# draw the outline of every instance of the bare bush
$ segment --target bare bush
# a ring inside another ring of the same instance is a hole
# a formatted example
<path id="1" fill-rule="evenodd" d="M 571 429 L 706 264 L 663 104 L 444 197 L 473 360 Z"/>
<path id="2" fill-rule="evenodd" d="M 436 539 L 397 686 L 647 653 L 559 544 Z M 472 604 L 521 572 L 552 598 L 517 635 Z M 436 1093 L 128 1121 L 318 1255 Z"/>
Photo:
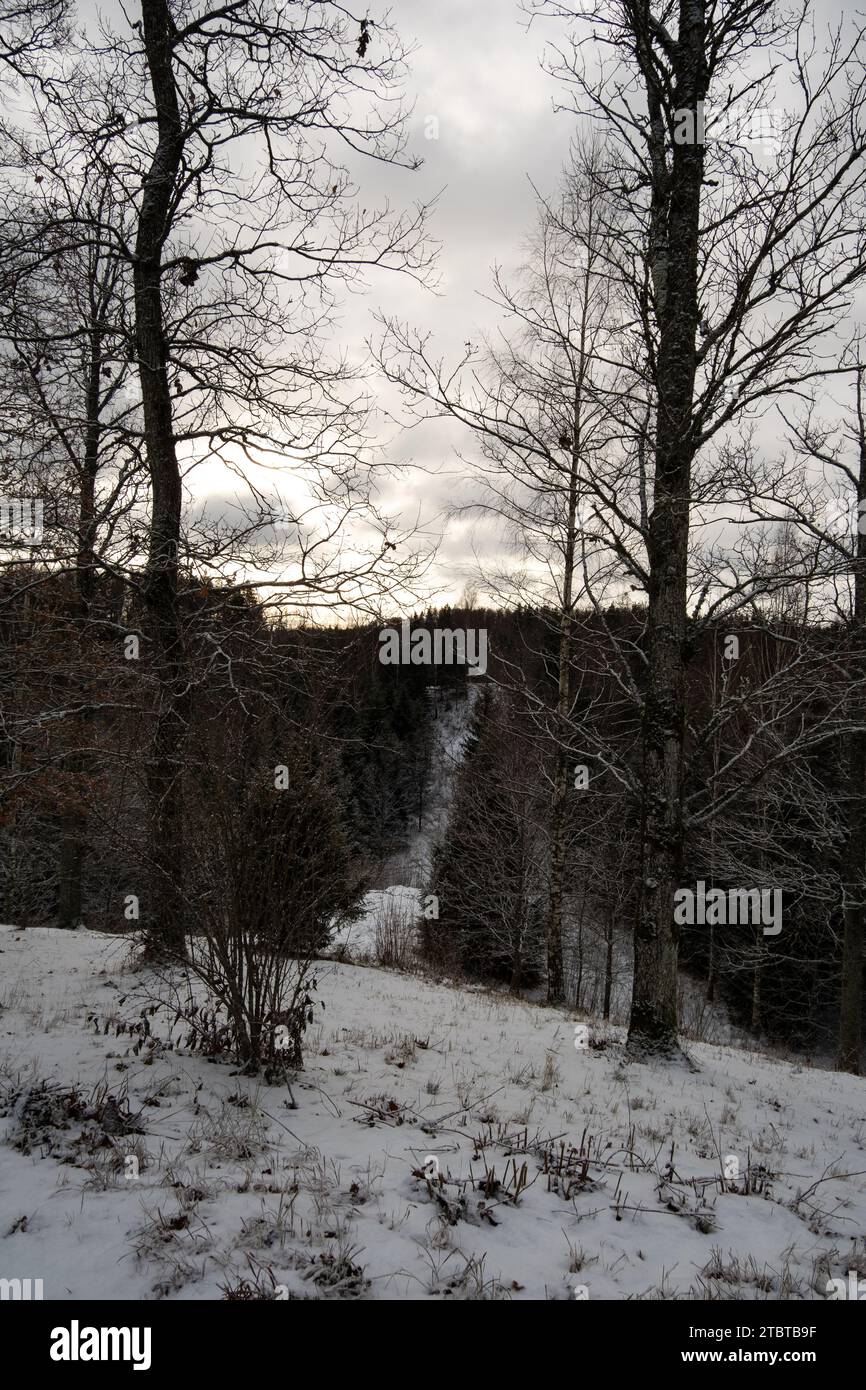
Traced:
<path id="1" fill-rule="evenodd" d="M 414 959 L 416 947 L 416 927 L 414 906 L 392 895 L 384 898 L 377 916 L 375 931 L 375 956 L 377 963 L 387 968 L 407 969 Z"/>

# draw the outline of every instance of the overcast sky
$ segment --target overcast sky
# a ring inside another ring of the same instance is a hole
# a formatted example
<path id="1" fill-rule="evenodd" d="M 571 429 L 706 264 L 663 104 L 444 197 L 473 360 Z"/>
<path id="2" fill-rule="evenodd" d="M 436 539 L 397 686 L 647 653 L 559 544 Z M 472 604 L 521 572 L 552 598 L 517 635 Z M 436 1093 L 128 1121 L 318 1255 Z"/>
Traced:
<path id="1" fill-rule="evenodd" d="M 378 308 L 432 333 L 437 351 L 453 359 L 464 343 L 495 323 L 495 310 L 479 296 L 490 291 L 493 264 L 516 270 L 534 220 L 533 182 L 544 194 L 555 189 L 575 126 L 575 117 L 554 111 L 554 97 L 563 95 L 541 66 L 543 48 L 556 32 L 552 25 L 535 23 L 530 30 L 516 0 L 483 0 L 471 6 L 464 0 L 398 0 L 391 13 L 402 40 L 416 47 L 411 59 L 408 97 L 414 108 L 410 126 L 410 150 L 424 161 L 421 170 L 410 172 L 367 164 L 356 171 L 371 199 L 385 193 L 395 207 L 439 196 L 430 229 L 440 244 L 437 293 L 426 291 L 401 276 L 377 276 L 365 298 L 354 297 L 346 306 L 342 332 L 349 343 L 367 339 L 375 330 L 372 314 Z M 471 436 L 441 423 L 389 434 L 388 458 L 420 466 L 419 472 L 408 469 L 382 488 L 383 502 L 413 517 L 420 502 L 423 521 L 434 526 L 443 504 L 455 497 L 455 442 L 471 450 Z M 467 524 L 452 522 L 442 537 L 433 583 L 443 598 L 459 595 L 474 566 L 472 539 L 488 551 L 491 539 Z M 382 396 L 389 405 L 397 403 L 386 389 Z"/>
<path id="2" fill-rule="evenodd" d="M 544 46 L 564 36 L 562 24 L 539 20 L 530 28 L 517 0 L 397 0 L 390 14 L 405 47 L 412 48 L 406 96 L 411 108 L 408 152 L 424 161 L 416 172 L 358 158 L 352 170 L 358 182 L 360 206 L 375 207 L 387 199 L 395 211 L 437 197 L 429 231 L 440 244 L 437 291 L 426 290 L 405 276 L 377 272 L 369 275 L 366 293 L 347 294 L 335 329 L 335 345 L 360 359 L 368 339 L 378 334 L 374 314 L 382 311 L 432 335 L 432 352 L 454 361 L 466 340 L 494 327 L 497 312 L 481 296 L 491 289 L 491 268 L 498 263 L 513 279 L 535 220 L 534 184 L 543 194 L 553 193 L 578 125 L 575 115 L 553 110 L 564 91 L 543 69 Z M 379 501 L 384 510 L 410 523 L 417 516 L 430 535 L 440 532 L 442 509 L 459 495 L 458 475 L 465 471 L 453 452 L 456 444 L 472 454 L 472 436 L 443 421 L 408 430 L 380 420 L 381 455 L 393 465 L 404 465 L 381 480 Z M 475 546 L 489 559 L 499 549 L 489 530 L 452 521 L 442 536 L 428 594 L 439 602 L 458 597 L 475 569 Z M 228 503 L 231 493 L 209 469 L 193 476 L 194 494 L 208 493 L 213 509 Z M 392 413 L 400 406 L 395 391 L 371 378 L 378 403 Z M 838 0 L 824 0 L 813 8 L 819 24 L 841 11 Z M 291 489 L 290 465 L 279 484 L 284 494 Z M 765 437 L 775 449 L 779 433 L 776 425 Z M 93 0 L 83 0 L 82 12 L 92 14 Z M 117 16 L 111 0 L 102 12 Z"/>
<path id="3" fill-rule="evenodd" d="M 543 194 L 553 192 L 578 125 L 574 114 L 553 111 L 555 102 L 564 100 L 563 88 L 543 70 L 542 57 L 546 44 L 561 40 L 566 29 L 558 22 L 536 20 L 530 29 L 516 0 L 439 0 L 398 0 L 392 14 L 403 39 L 418 44 L 411 61 L 412 149 L 426 161 L 419 174 L 374 170 L 394 202 L 401 205 L 408 196 L 426 198 L 443 189 L 431 228 L 441 242 L 439 296 L 432 296 L 396 277 L 375 283 L 367 300 L 354 302 L 343 324 L 350 340 L 370 334 L 364 323 L 376 305 L 432 332 L 436 349 L 453 360 L 467 337 L 477 341 L 478 329 L 493 326 L 495 311 L 478 296 L 490 288 L 490 269 L 494 262 L 515 270 L 534 220 L 533 182 Z M 421 499 L 429 517 L 455 495 L 456 474 L 463 471 L 452 453 L 455 441 L 471 454 L 472 436 L 442 423 L 399 434 L 389 446 L 389 456 L 438 470 L 438 477 L 403 472 L 383 493 L 391 506 L 412 508 Z M 474 571 L 473 544 L 488 558 L 498 548 L 490 533 L 452 522 L 443 536 L 434 577 L 442 598 L 459 595 L 466 577 Z M 827 30 L 846 13 L 840 0 L 820 0 L 811 7 L 821 51 Z M 775 453 L 781 445 L 780 422 L 771 406 L 757 425 L 754 443 Z M 425 139 L 431 115 L 438 121 L 438 139 Z M 831 403 L 832 386 L 828 386 L 824 400 Z M 762 69 L 773 55 L 763 54 Z"/>

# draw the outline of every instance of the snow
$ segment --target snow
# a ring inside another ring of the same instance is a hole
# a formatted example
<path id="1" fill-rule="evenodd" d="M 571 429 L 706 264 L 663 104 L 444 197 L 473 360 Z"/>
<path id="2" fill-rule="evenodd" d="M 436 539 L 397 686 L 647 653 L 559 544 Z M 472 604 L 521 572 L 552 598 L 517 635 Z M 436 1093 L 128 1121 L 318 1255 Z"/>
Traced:
<path id="1" fill-rule="evenodd" d="M 465 745 L 474 707 L 481 693 L 478 685 L 469 685 L 464 694 L 437 687 L 428 687 L 427 696 L 432 715 L 431 727 L 432 733 L 428 778 L 420 829 L 416 826 L 409 831 L 405 848 L 393 857 L 386 866 L 387 875 L 393 881 L 428 882 L 431 873 L 434 849 L 443 840 L 455 785 L 455 773 L 464 759 Z"/>
<path id="2" fill-rule="evenodd" d="M 136 1021 L 158 986 L 135 966 L 123 937 L 0 927 L 0 1092 L 20 1095 L 0 1120 L 0 1278 L 43 1278 L 46 1299 L 215 1299 L 244 1278 L 282 1296 L 405 1299 L 501 1297 L 519 1299 L 605 1298 L 821 1298 L 829 1278 L 866 1270 L 866 1086 L 858 1079 L 720 1044 L 689 1043 L 696 1072 L 625 1062 L 622 1030 L 586 1019 L 588 1048 L 575 1049 L 577 1016 L 492 992 L 354 964 L 321 962 L 319 993 L 326 1007 L 308 1033 L 306 1066 L 291 1090 L 239 1075 L 232 1066 L 156 1045 L 134 1052 L 132 1037 L 102 1030 L 107 1019 Z M 12 1146 L 22 1116 L 20 1091 L 42 1079 L 128 1102 L 144 1133 L 114 1134 L 89 1156 L 79 1146 L 80 1121 L 27 1154 Z M 582 1148 L 588 1164 L 571 1152 L 572 1191 L 541 1172 L 544 1143 L 554 1158 Z M 759 1192 L 722 1191 L 721 1166 L 733 1154 Z M 150 1020 L 153 1036 L 168 1039 L 173 1021 L 159 1011 Z M 527 1183 L 514 1204 L 507 1190 L 525 1162 Z M 139 1177 L 124 1177 L 123 1155 L 141 1157 Z M 663 1184 L 673 1145 L 673 1176 Z"/>
<path id="3" fill-rule="evenodd" d="M 382 922 L 391 921 L 398 923 L 410 938 L 414 939 L 414 928 L 420 914 L 422 895 L 418 888 L 402 885 L 369 891 L 364 897 L 361 913 L 357 919 L 334 930 L 326 955 L 345 960 L 364 962 L 376 960 L 379 951 Z"/>

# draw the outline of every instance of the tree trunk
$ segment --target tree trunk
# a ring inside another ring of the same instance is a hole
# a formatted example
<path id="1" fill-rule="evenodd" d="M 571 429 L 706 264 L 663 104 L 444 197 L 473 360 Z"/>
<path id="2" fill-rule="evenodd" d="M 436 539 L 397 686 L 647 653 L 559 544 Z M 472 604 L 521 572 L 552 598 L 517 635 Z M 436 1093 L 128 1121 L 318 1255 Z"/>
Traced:
<path id="1" fill-rule="evenodd" d="M 574 408 L 563 574 L 563 586 L 558 655 L 558 685 L 556 719 L 556 751 L 549 822 L 551 847 L 549 900 L 546 927 L 547 965 L 547 1003 L 561 1003 L 564 996 L 562 933 L 562 910 L 565 872 L 565 848 L 568 781 L 568 754 L 565 744 L 571 700 L 571 637 L 576 544 L 577 502 L 580 438 L 580 385 Z"/>
<path id="2" fill-rule="evenodd" d="M 609 1021 L 611 1006 L 613 967 L 614 921 L 614 914 L 612 910 L 607 915 L 605 936 L 606 944 L 605 976 L 604 989 L 603 1018 Z"/>
<path id="3" fill-rule="evenodd" d="M 756 962 L 754 967 L 752 981 L 751 1014 L 750 1028 L 755 1037 L 759 1037 L 762 1029 L 762 988 L 764 948 L 760 925 L 756 940 Z"/>
<path id="4" fill-rule="evenodd" d="M 566 750 L 557 745 L 553 779 L 553 790 L 550 809 L 551 860 L 550 865 L 550 884 L 546 931 L 547 969 L 547 1002 L 553 1004 L 562 1001 L 564 990 L 562 940 L 562 910 L 565 863 L 565 801 L 567 793 L 568 764 Z"/>
<path id="5" fill-rule="evenodd" d="M 91 316 L 87 372 L 85 445 L 79 481 L 78 529 L 75 579 L 76 593 L 74 618 L 76 627 L 78 670 L 85 671 L 88 658 L 87 643 L 95 586 L 95 491 L 99 462 L 100 434 L 100 386 L 103 361 L 103 329 L 100 320 L 105 307 L 102 290 L 95 271 L 91 287 Z M 82 919 L 82 881 L 86 834 L 86 817 L 79 804 L 64 812 L 60 830 L 58 915 L 60 928 L 71 929 Z M 92 722 L 92 715 L 86 711 L 73 722 L 73 739 L 84 747 Z M 68 762 L 70 773 L 80 776 L 85 772 L 85 756 L 78 750 Z M 71 794 L 77 796 L 77 787 L 73 784 Z"/>
<path id="6" fill-rule="evenodd" d="M 188 714 L 188 696 L 178 610 L 179 549 L 181 510 L 181 480 L 175 444 L 161 288 L 163 247 L 170 231 L 173 194 L 181 164 L 184 141 L 172 61 L 175 28 L 166 0 L 142 0 L 143 37 L 157 120 L 158 141 L 145 182 L 137 230 L 134 274 L 136 343 L 143 407 L 145 444 L 151 483 L 151 529 L 144 589 L 159 685 L 158 708 L 147 776 L 152 903 L 145 915 L 146 952 L 153 957 L 174 957 L 184 952 L 184 925 L 180 890 L 183 860 L 182 786 L 183 746 Z"/>
<path id="7" fill-rule="evenodd" d="M 707 976 L 705 996 L 707 1002 L 711 1003 L 715 1001 L 716 987 L 715 960 L 715 927 L 711 924 L 709 930 L 708 971 Z"/>
<path id="8" fill-rule="evenodd" d="M 866 912 L 866 751 L 866 732 L 855 732 L 850 735 L 847 770 L 849 831 L 845 850 L 844 927 L 838 1068 L 859 1076 L 861 1068 L 862 1033 L 864 916 Z M 866 723 L 866 556 L 866 537 L 860 530 L 860 503 L 866 499 L 866 424 L 862 399 L 863 373 L 861 368 L 857 381 L 860 452 L 857 496 L 858 504 L 854 567 L 854 599 L 851 641 L 853 652 L 851 678 L 856 708 L 853 713 Z"/>
<path id="9" fill-rule="evenodd" d="M 648 528 L 649 583 L 647 629 L 647 674 L 642 727 L 641 885 L 634 941 L 634 980 L 628 1046 L 632 1055 L 676 1055 L 678 930 L 673 918 L 673 896 L 681 878 L 683 851 L 682 791 L 685 713 L 687 566 L 691 469 L 693 455 L 692 414 L 696 365 L 695 343 L 698 324 L 698 235 L 704 148 L 697 140 L 674 145 L 667 190 L 667 227 L 663 298 L 659 306 L 658 390 L 653 509 Z M 698 103 L 706 97 L 704 0 L 681 0 L 675 62 L 674 107 L 694 113 L 694 131 L 698 132 Z"/>

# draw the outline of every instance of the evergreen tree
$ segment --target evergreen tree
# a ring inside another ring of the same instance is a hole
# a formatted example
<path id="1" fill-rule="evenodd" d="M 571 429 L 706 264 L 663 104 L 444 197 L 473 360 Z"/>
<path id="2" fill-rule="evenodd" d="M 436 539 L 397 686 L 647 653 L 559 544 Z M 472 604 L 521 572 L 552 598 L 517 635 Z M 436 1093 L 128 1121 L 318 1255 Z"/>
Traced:
<path id="1" fill-rule="evenodd" d="M 465 758 L 458 775 L 452 811 L 443 843 L 436 853 L 432 887 L 439 901 L 439 920 L 425 924 L 425 944 L 429 954 L 443 963 L 458 966 L 475 978 L 506 980 L 513 990 L 535 984 L 539 977 L 543 941 L 544 879 L 543 846 L 539 800 L 529 761 L 521 751 L 519 729 L 507 700 L 487 687 L 481 692 L 466 741 Z"/>

